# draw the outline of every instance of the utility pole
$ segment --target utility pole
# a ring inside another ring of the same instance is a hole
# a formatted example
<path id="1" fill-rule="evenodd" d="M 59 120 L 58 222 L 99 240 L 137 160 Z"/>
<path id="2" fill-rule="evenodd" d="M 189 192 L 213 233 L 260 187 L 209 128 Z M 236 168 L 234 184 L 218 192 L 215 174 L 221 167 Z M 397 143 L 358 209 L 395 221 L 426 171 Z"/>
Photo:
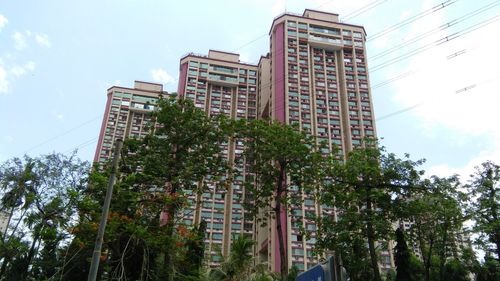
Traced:
<path id="1" fill-rule="evenodd" d="M 99 227 L 94 249 L 90 268 L 88 277 L 88 281 L 95 281 L 97 276 L 99 265 L 104 234 L 108 216 L 114 185 L 116 180 L 116 173 L 118 165 L 118 162 L 123 143 L 122 139 L 117 139 L 115 143 L 115 148 L 111 174 L 109 178 L 107 191 L 104 203 Z"/>

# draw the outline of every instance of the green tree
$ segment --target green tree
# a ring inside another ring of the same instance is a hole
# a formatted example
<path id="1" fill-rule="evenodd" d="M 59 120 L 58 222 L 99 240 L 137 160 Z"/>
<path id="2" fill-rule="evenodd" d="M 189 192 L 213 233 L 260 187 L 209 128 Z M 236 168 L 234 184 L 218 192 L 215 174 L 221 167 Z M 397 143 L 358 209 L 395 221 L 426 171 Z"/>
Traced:
<path id="1" fill-rule="evenodd" d="M 260 211 L 271 210 L 276 223 L 276 230 L 278 238 L 281 278 L 285 278 L 288 274 L 288 266 L 284 237 L 284 229 L 287 225 L 283 225 L 282 215 L 286 216 L 289 205 L 300 203 L 302 199 L 302 192 L 311 193 L 324 178 L 323 173 L 325 160 L 316 145 L 314 139 L 290 126 L 281 123 L 262 120 L 252 120 L 243 125 L 239 137 L 245 140 L 245 149 L 244 153 L 250 173 L 254 174 L 255 178 L 247 176 L 245 180 L 245 188 L 252 196 L 253 200 L 245 205 L 246 210 L 256 216 Z"/>
<path id="2" fill-rule="evenodd" d="M 34 158 L 26 156 L 22 159 L 16 158 L 9 160 L 0 166 L 0 189 L 3 194 L 2 205 L 11 209 L 11 214 L 17 214 L 17 222 L 11 229 L 10 236 L 5 237 L 4 244 L 7 248 L 9 243 L 19 244 L 19 238 L 30 245 L 26 253 L 21 252 L 13 258 L 8 275 L 15 276 L 16 280 L 24 280 L 30 276 L 37 279 L 45 279 L 53 277 L 59 272 L 60 264 L 59 250 L 63 241 L 67 241 L 71 234 L 66 230 L 73 225 L 79 195 L 86 186 L 89 164 L 78 159 L 74 153 L 69 156 L 54 153 Z M 5 256 L 2 267 L 2 275 L 9 267 L 8 263 L 11 257 Z M 20 233 L 18 229 L 23 229 Z"/>
<path id="3" fill-rule="evenodd" d="M 494 258 L 489 254 L 485 255 L 485 260 L 483 264 L 478 266 L 476 270 L 476 280 L 479 281 L 495 281 L 500 280 L 500 262 Z"/>
<path id="4" fill-rule="evenodd" d="M 230 171 L 227 160 L 222 154 L 222 148 L 228 141 L 231 123 L 222 116 L 207 116 L 205 112 L 195 107 L 191 101 L 171 98 L 160 99 L 156 110 L 152 116 L 151 133 L 142 139 L 129 139 L 125 141 L 120 162 L 118 180 L 115 187 L 103 248 L 102 263 L 100 275 L 104 278 L 125 278 L 131 280 L 182 280 L 186 278 L 196 278 L 203 249 L 203 234 L 196 230 L 188 230 L 186 226 L 179 222 L 179 212 L 189 204 L 196 204 L 196 196 L 202 193 L 209 183 L 218 183 L 223 176 L 227 176 Z M 86 200 L 82 200 L 80 220 L 76 237 L 71 248 L 71 254 L 86 255 L 93 242 L 109 171 L 96 168 L 92 176 Z M 78 257 L 65 276 L 68 281 L 86 272 L 86 261 Z M 187 266 L 186 259 L 192 264 Z"/>
<path id="5" fill-rule="evenodd" d="M 185 225 L 177 224 L 174 233 L 169 233 L 166 225 L 161 223 L 160 216 L 166 206 L 173 198 L 161 190 L 155 190 L 148 186 L 136 183 L 138 175 L 131 173 L 120 173 L 119 178 L 115 185 L 102 250 L 98 278 L 105 279 L 149 280 L 164 280 L 167 273 L 174 278 L 175 274 L 196 275 L 195 271 L 190 273 L 188 269 L 195 268 L 194 264 L 184 267 L 188 250 L 195 252 L 198 240 L 198 229 L 188 230 Z M 79 223 L 72 230 L 74 238 L 66 250 L 68 258 L 62 275 L 62 280 L 86 280 L 88 272 L 100 216 L 102 203 L 106 189 L 109 171 L 100 171 L 96 168 L 91 175 L 90 185 L 79 205 Z M 164 259 L 166 251 L 170 251 L 172 266 L 166 269 Z"/>
<path id="6" fill-rule="evenodd" d="M 476 171 L 471 177 L 471 181 L 468 186 L 468 190 L 472 198 L 470 213 L 475 222 L 473 230 L 479 235 L 475 242 L 487 252 L 495 252 L 498 261 L 500 261 L 500 188 L 500 166 L 497 165 L 490 161 L 482 163 L 481 167 L 476 167 Z"/>
<path id="7" fill-rule="evenodd" d="M 438 275 L 438 280 L 444 280 L 445 276 L 445 269 L 446 261 L 451 257 L 458 257 L 458 253 L 459 241 L 456 240 L 457 235 L 462 234 L 463 230 L 463 223 L 466 218 L 463 212 L 465 200 L 465 194 L 459 191 L 460 183 L 457 177 L 441 178 L 433 176 L 429 179 L 423 180 L 419 189 L 404 201 L 403 206 L 405 213 L 402 217 L 408 220 L 415 221 L 411 225 L 409 234 L 412 242 L 415 240 L 421 250 L 424 267 L 424 280 L 431 280 L 432 271 Z"/>
<path id="8" fill-rule="evenodd" d="M 194 227 L 190 233 L 185 237 L 185 253 L 180 260 L 179 273 L 183 278 L 185 280 L 195 280 L 199 279 L 202 275 L 202 264 L 204 255 L 204 251 L 205 247 L 204 240 L 206 233 L 207 222 L 203 221 L 199 225 Z"/>
<path id="9" fill-rule="evenodd" d="M 151 133 L 142 140 L 130 140 L 125 147 L 124 154 L 128 156 L 122 161 L 124 168 L 122 172 L 134 175 L 135 184 L 166 192 L 167 196 L 164 208 L 166 215 L 165 223 L 168 238 L 172 236 L 178 211 L 184 205 L 187 196 L 185 192 L 189 191 L 195 194 L 200 194 L 209 181 L 216 181 L 230 172 L 228 163 L 222 152 L 222 146 L 227 143 L 229 135 L 227 129 L 231 127 L 228 121 L 223 115 L 209 116 L 201 110 L 195 107 L 191 101 L 172 97 L 165 99 L 159 99 L 158 110 L 153 113 L 154 126 Z M 173 261 L 170 252 L 166 250 L 164 263 L 172 272 Z"/>
<path id="10" fill-rule="evenodd" d="M 249 276 L 252 269 L 253 258 L 252 253 L 252 247 L 254 246 L 255 242 L 246 236 L 240 234 L 233 242 L 231 246 L 231 250 L 229 256 L 223 260 L 219 268 L 215 269 L 211 271 L 209 276 L 211 280 L 229 281 L 244 280 Z"/>
<path id="11" fill-rule="evenodd" d="M 396 275 L 396 279 L 394 280 L 401 281 L 405 281 L 416 280 L 412 278 L 412 268 L 410 268 L 410 261 L 411 253 L 408 247 L 404 236 L 404 232 L 399 228 L 397 228 L 396 232 L 396 239 L 395 254 L 394 254 L 396 269 L 397 270 Z"/>
<path id="12" fill-rule="evenodd" d="M 392 237 L 392 223 L 396 216 L 398 203 L 402 195 L 417 184 L 423 172 L 415 170 L 423 161 L 413 162 L 407 154 L 404 159 L 397 158 L 394 154 L 386 153 L 383 148 L 379 149 L 373 141 L 367 140 L 366 147 L 355 149 L 348 154 L 345 162 L 336 162 L 329 174 L 332 183 L 322 194 L 322 203 L 335 206 L 339 215 L 335 217 L 320 217 L 320 230 L 318 248 L 325 250 L 333 250 L 341 254 L 342 258 L 350 277 L 354 280 L 372 280 L 380 281 L 381 277 L 378 266 L 377 241 L 386 241 Z M 367 267 L 366 250 L 366 242 L 368 246 L 369 267 Z"/>
<path id="13" fill-rule="evenodd" d="M 443 275 L 446 276 L 444 280 L 464 281 L 468 281 L 470 280 L 469 276 L 468 276 L 470 272 L 468 271 L 466 267 L 464 267 L 461 261 L 456 259 L 449 259 L 445 264 L 444 271 Z"/>

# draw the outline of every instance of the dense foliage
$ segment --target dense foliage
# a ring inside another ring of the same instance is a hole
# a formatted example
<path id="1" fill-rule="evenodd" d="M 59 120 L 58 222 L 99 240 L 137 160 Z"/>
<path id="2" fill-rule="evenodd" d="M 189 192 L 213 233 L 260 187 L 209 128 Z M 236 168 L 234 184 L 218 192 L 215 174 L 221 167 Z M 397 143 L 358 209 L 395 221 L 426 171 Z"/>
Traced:
<path id="1" fill-rule="evenodd" d="M 315 235 L 303 228 L 304 237 L 314 237 L 317 241 L 314 251 L 318 260 L 332 253 L 344 266 L 351 280 L 470 280 L 475 274 L 476 280 L 500 280 L 500 241 L 499 207 L 500 167 L 492 162 L 484 162 L 465 184 L 456 176 L 445 177 L 428 176 L 419 168 L 423 161 L 412 161 L 407 154 L 401 159 L 370 141 L 348 153 L 345 161 L 338 160 L 338 155 L 317 143 L 315 138 L 292 127 L 269 121 L 232 121 L 220 116 L 208 116 L 187 100 L 162 99 L 154 116 L 150 135 L 141 139 L 126 139 L 122 152 L 100 259 L 98 280 L 294 280 L 298 269 L 288 267 L 286 244 L 278 238 L 281 267 L 274 273 L 268 273 L 268 264 L 258 264 L 253 255 L 255 240 L 242 234 L 234 236 L 231 249 L 224 254 L 218 267 L 210 267 L 205 250 L 206 222 L 186 226 L 180 216 L 185 209 L 199 203 L 200 196 L 210 184 L 228 190 L 232 180 L 241 171 L 233 167 L 242 163 L 252 176 L 245 177 L 244 187 L 252 197 L 244 203 L 245 212 L 253 215 L 257 223 L 265 224 L 274 219 L 275 232 L 282 233 L 286 225 L 279 218 L 292 215 L 290 210 L 313 198 L 318 211 L 323 207 L 335 208 L 336 215 L 317 212 L 317 218 L 304 218 L 315 222 Z M 0 165 L 1 212 L 11 218 L 0 240 L 0 280 L 86 280 L 110 172 L 107 166 L 90 165 L 77 159 L 74 154 L 68 156 L 55 153 L 37 157 L 14 158 Z M 241 158 L 222 157 L 224 147 L 230 147 L 235 140 L 241 140 L 246 146 Z M 394 254 L 395 270 L 379 270 L 389 252 Z M 484 261 L 478 261 L 471 243 L 485 251 Z M 467 220 L 472 221 L 472 228 L 464 227 Z"/>

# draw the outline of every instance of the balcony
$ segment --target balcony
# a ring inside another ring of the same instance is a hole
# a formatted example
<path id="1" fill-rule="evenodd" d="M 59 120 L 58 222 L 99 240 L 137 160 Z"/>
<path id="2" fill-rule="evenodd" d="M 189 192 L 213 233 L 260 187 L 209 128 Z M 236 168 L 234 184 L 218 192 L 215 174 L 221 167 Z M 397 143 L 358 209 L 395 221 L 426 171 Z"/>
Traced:
<path id="1" fill-rule="evenodd" d="M 333 38 L 325 37 L 321 37 L 313 35 L 309 35 L 309 44 L 312 46 L 322 48 L 328 50 L 332 50 L 334 51 L 339 50 L 343 48 L 343 45 L 342 40 Z"/>
<path id="2" fill-rule="evenodd" d="M 225 86 L 238 86 L 239 83 L 237 78 L 235 77 L 227 76 L 216 74 L 209 73 L 208 80 L 214 84 Z"/>

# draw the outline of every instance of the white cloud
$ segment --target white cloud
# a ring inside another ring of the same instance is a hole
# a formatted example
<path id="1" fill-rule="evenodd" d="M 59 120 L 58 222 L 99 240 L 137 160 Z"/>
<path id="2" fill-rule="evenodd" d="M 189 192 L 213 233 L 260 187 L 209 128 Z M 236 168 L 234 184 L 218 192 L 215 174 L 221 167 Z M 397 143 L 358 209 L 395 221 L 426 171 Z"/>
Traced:
<path id="1" fill-rule="evenodd" d="M 27 46 L 26 40 L 26 36 L 20 32 L 15 32 L 12 36 L 12 37 L 14 40 L 14 45 L 17 50 L 22 50 L 26 48 Z M 31 34 L 29 33 L 25 33 L 29 36 Z"/>
<path id="2" fill-rule="evenodd" d="M 456 42 L 428 52 L 411 60 L 407 70 L 423 69 L 416 74 L 398 83 L 397 82 L 395 99 L 404 106 L 410 106 L 417 103 L 425 103 L 413 112 L 425 121 L 422 125 L 427 128 L 435 128 L 442 126 L 452 129 L 460 133 L 477 135 L 486 134 L 500 134 L 500 128 L 496 125 L 500 117 L 497 107 L 500 101 L 495 81 L 499 78 L 496 65 L 500 64 L 500 56 L 495 49 L 500 43 L 500 39 L 489 35 L 500 28 L 500 23 L 483 30 L 479 30 Z M 471 51 L 452 59 L 445 59 L 449 55 L 459 50 L 468 49 L 487 37 L 489 42 L 484 42 L 484 47 L 476 51 Z"/>
<path id="3" fill-rule="evenodd" d="M 15 140 L 14 139 L 11 135 L 6 135 L 8 136 L 4 136 L 6 137 L 4 138 L 6 142 L 11 143 Z"/>
<path id="4" fill-rule="evenodd" d="M 12 66 L 5 66 L 4 62 L 0 57 L 0 94 L 9 92 L 10 83 L 14 80 L 26 74 L 35 70 L 35 62 L 29 60 L 26 64 L 20 65 L 16 64 Z"/>
<path id="5" fill-rule="evenodd" d="M 498 107 L 500 103 L 497 86 L 500 81 L 497 67 L 500 63 L 500 55 L 496 50 L 500 42 L 500 36 L 490 36 L 500 29 L 500 23 L 496 22 L 411 58 L 404 67 L 399 68 L 401 73 L 413 70 L 418 70 L 415 74 L 393 83 L 394 94 L 393 99 L 403 108 L 422 103 L 422 105 L 410 112 L 419 119 L 418 125 L 426 137 L 438 138 L 442 134 L 443 129 L 452 133 L 455 140 L 451 145 L 463 146 L 470 143 L 471 136 L 483 138 L 487 142 L 493 144 L 488 147 L 477 149 L 475 157 L 471 157 L 466 165 L 457 165 L 452 162 L 431 167 L 428 172 L 444 176 L 457 173 L 466 178 L 473 171 L 473 167 L 488 159 L 496 160 L 500 159 L 500 127 L 497 122 L 500 118 Z M 410 37 L 415 36 L 442 24 L 446 22 L 443 14 L 437 14 L 427 17 L 425 21 L 419 21 L 412 26 Z M 463 25 L 455 29 L 445 30 L 431 38 L 421 44 L 434 41 L 465 27 Z M 465 49 L 465 53 L 450 59 L 447 56 Z M 477 42 L 481 42 L 481 47 L 477 48 Z M 415 45 L 412 49 L 419 47 Z"/>
<path id="6" fill-rule="evenodd" d="M 159 69 L 155 69 L 151 70 L 152 77 L 154 81 L 163 83 L 164 84 L 171 84 L 176 82 L 176 79 L 172 76 L 166 71 L 164 69 L 158 68 Z"/>
<path id="7" fill-rule="evenodd" d="M 0 14 L 0 31 L 2 30 L 4 26 L 8 23 L 8 20 L 4 15 Z"/>
<path id="8" fill-rule="evenodd" d="M 30 61 L 25 64 L 26 65 L 21 66 L 17 65 L 13 66 L 10 71 L 15 77 L 19 77 L 27 73 L 27 72 L 31 72 L 34 71 L 35 67 L 35 63 L 32 61 Z"/>
<path id="9" fill-rule="evenodd" d="M 25 64 L 25 68 L 30 71 L 34 71 L 35 67 L 35 62 L 31 61 L 30 61 Z"/>
<path id="10" fill-rule="evenodd" d="M 432 166 L 428 168 L 426 174 L 431 175 L 437 175 L 442 177 L 449 176 L 454 174 L 458 174 L 463 182 L 467 182 L 470 178 L 470 175 L 474 173 L 476 167 L 489 160 L 496 162 L 496 164 L 500 164 L 498 159 L 500 159 L 500 142 L 497 142 L 490 148 L 482 151 L 475 157 L 469 160 L 465 165 L 461 166 L 454 165 L 448 164 L 443 164 Z"/>
<path id="11" fill-rule="evenodd" d="M 41 46 L 49 48 L 51 47 L 51 43 L 49 39 L 47 34 L 36 34 L 35 37 L 36 42 Z"/>
<path id="12" fill-rule="evenodd" d="M 52 116 L 58 120 L 63 120 L 64 118 L 64 114 L 61 112 L 55 111 L 57 110 L 52 110 L 51 113 Z"/>
<path id="13" fill-rule="evenodd" d="M 7 93 L 8 89 L 9 81 L 8 83 L 7 77 L 7 73 L 5 69 L 4 69 L 2 65 L 0 65 L 0 93 Z"/>

